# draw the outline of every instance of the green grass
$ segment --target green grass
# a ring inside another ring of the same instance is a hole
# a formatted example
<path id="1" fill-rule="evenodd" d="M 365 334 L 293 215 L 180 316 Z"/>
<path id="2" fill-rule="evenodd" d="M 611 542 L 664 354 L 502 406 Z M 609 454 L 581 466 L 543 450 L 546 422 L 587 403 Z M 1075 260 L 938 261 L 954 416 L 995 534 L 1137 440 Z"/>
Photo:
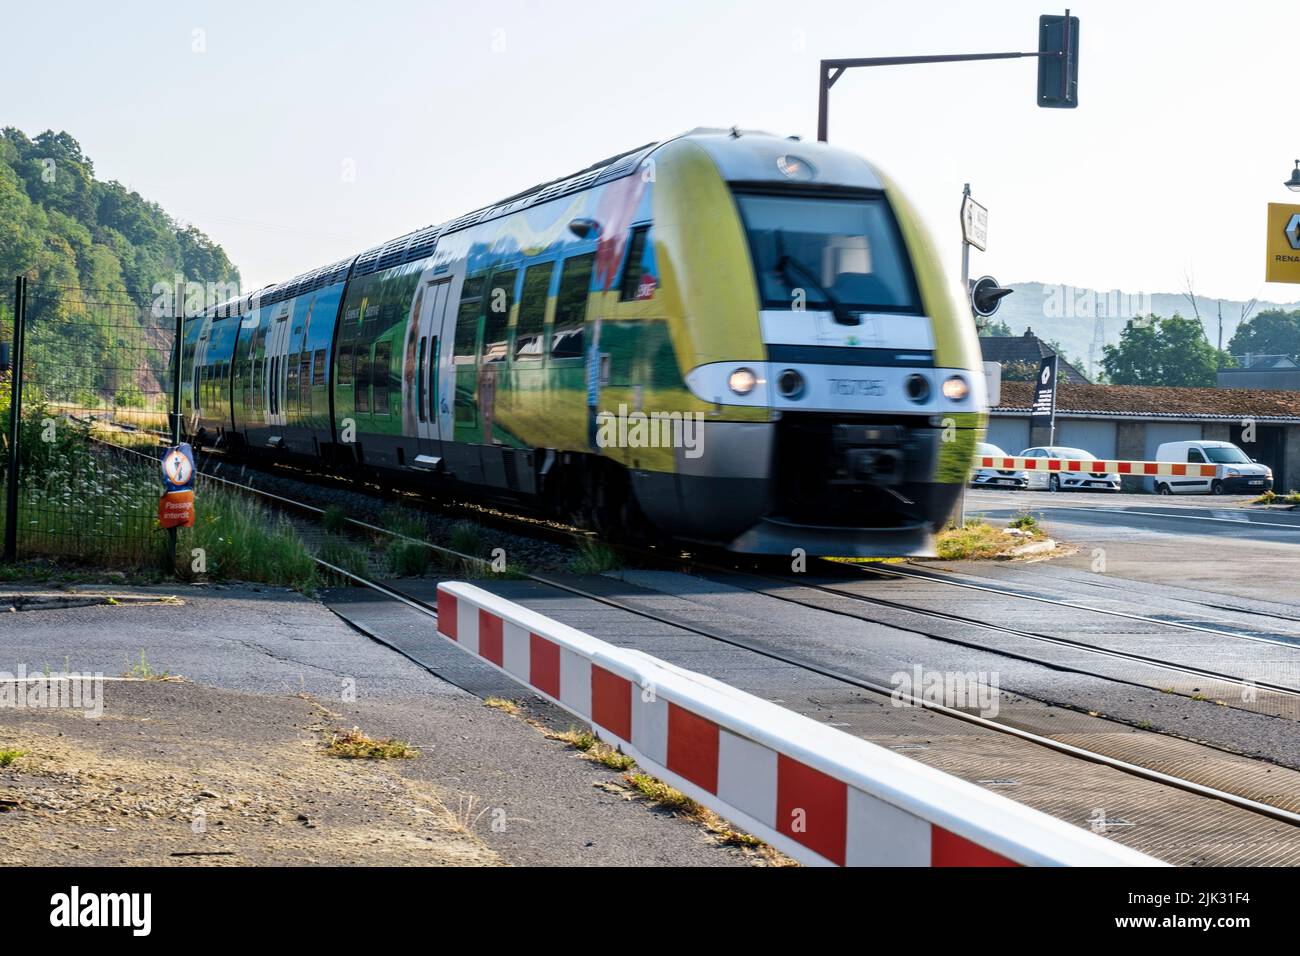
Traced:
<path id="1" fill-rule="evenodd" d="M 427 520 L 422 516 L 411 513 L 403 509 L 394 507 L 386 510 L 381 517 L 380 526 L 393 533 L 416 539 L 423 540 L 429 536 L 429 528 Z"/>
<path id="2" fill-rule="evenodd" d="M 424 544 L 399 538 L 393 538 L 386 549 L 385 555 L 389 571 L 398 577 L 418 577 L 426 574 L 431 564 L 432 550 Z"/>
<path id="3" fill-rule="evenodd" d="M 348 516 L 341 506 L 330 506 L 323 512 L 322 521 L 324 529 L 331 534 L 341 534 L 348 528 Z"/>
<path id="4" fill-rule="evenodd" d="M 622 565 L 617 552 L 606 544 L 595 539 L 587 538 L 579 544 L 579 553 L 570 563 L 570 569 L 579 574 L 599 574 L 619 569 Z"/>
<path id="5" fill-rule="evenodd" d="M 1038 517 L 1027 512 L 1023 512 L 1015 516 L 1009 523 L 1009 527 L 1023 531 L 1027 531 L 1036 534 L 1041 532 L 1041 526 Z"/>
<path id="6" fill-rule="evenodd" d="M 19 758 L 26 755 L 26 751 L 15 749 L 4 749 L 0 751 L 0 768 L 7 767 Z"/>
<path id="7" fill-rule="evenodd" d="M 368 549 L 357 545 L 342 537 L 331 535 L 324 540 L 317 551 L 319 558 L 354 575 L 365 577 L 372 575 L 370 553 Z"/>
<path id="8" fill-rule="evenodd" d="M 482 530 L 478 525 L 466 521 L 457 523 L 452 529 L 447 547 L 462 554 L 482 559 L 486 559 L 488 552 L 486 541 L 484 540 Z"/>
<path id="9" fill-rule="evenodd" d="M 148 663 L 143 649 L 141 649 L 139 660 L 133 664 L 128 661 L 123 677 L 137 680 L 170 681 L 176 679 L 167 671 L 157 671 Z"/>

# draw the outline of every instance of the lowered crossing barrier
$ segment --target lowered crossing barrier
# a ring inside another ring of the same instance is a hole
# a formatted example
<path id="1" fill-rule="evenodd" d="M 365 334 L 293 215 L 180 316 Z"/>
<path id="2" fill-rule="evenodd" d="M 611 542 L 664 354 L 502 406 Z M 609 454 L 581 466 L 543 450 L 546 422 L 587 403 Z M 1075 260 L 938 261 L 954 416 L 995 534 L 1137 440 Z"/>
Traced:
<path id="1" fill-rule="evenodd" d="M 939 866 L 1080 865 L 1161 865 L 1153 858 L 708 677 L 631 649 L 617 647 L 470 584 L 444 581 L 437 589 L 437 633 L 590 724 L 600 737 L 636 759 L 642 767 L 802 863 L 818 865 Z"/>
<path id="2" fill-rule="evenodd" d="M 1174 462 L 1037 458 L 994 456 L 977 456 L 974 467 L 1001 470 L 1130 475 L 1137 476 L 1175 476 L 1213 478 L 1217 475 L 1217 465 Z"/>

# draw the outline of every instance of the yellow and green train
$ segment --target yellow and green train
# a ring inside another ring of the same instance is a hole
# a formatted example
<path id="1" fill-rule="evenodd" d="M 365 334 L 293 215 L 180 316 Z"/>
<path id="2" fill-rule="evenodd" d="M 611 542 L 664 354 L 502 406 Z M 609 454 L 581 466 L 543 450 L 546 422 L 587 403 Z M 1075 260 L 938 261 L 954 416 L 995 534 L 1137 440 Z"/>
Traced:
<path id="1" fill-rule="evenodd" d="M 876 556 L 924 553 L 954 505 L 986 418 L 975 327 L 942 273 L 919 219 L 892 185 L 863 158 L 829 145 L 734 130 L 698 130 L 611 158 L 575 174 L 221 305 L 190 322 L 184 344 L 186 432 L 199 444 L 358 474 L 427 492 L 501 500 L 620 536 L 652 535 L 750 553 Z"/>

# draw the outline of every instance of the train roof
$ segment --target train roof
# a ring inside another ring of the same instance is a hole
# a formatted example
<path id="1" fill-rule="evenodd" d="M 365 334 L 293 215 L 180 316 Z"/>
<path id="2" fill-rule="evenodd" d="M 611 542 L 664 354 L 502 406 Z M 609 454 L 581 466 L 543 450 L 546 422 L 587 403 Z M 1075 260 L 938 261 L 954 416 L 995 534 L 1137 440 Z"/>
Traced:
<path id="1" fill-rule="evenodd" d="M 761 131 L 699 127 L 669 139 L 650 143 L 615 155 L 565 176 L 539 184 L 446 222 L 417 229 L 353 256 L 215 306 L 206 313 L 218 317 L 245 314 L 257 305 L 271 305 L 353 277 L 362 276 L 429 257 L 441 236 L 630 175 L 657 149 L 673 141 L 694 140 L 707 151 L 727 180 L 738 182 L 786 181 L 779 171 L 779 160 L 793 151 L 836 184 L 876 189 L 884 188 L 878 176 L 866 161 L 847 151 L 818 142 L 805 142 L 796 137 L 782 137 Z"/>

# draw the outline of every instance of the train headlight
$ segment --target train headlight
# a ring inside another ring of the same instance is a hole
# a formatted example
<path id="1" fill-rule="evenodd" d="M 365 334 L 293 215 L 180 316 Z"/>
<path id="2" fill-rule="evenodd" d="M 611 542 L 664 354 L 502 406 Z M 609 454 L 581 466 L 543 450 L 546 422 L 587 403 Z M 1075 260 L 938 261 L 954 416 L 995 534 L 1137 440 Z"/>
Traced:
<path id="1" fill-rule="evenodd" d="M 728 385 L 731 390 L 738 395 L 746 395 L 753 391 L 758 381 L 757 377 L 751 369 L 743 367 L 733 371 L 728 378 Z"/>
<path id="2" fill-rule="evenodd" d="M 805 389 L 805 380 L 801 373 L 794 369 L 785 369 L 777 376 L 777 384 L 780 394 L 787 399 L 797 399 L 802 395 Z"/>
<path id="3" fill-rule="evenodd" d="M 953 375 L 946 379 L 942 386 L 942 390 L 945 397 L 953 401 L 960 401 L 966 398 L 970 392 L 970 387 L 965 378 L 959 375 Z"/>

